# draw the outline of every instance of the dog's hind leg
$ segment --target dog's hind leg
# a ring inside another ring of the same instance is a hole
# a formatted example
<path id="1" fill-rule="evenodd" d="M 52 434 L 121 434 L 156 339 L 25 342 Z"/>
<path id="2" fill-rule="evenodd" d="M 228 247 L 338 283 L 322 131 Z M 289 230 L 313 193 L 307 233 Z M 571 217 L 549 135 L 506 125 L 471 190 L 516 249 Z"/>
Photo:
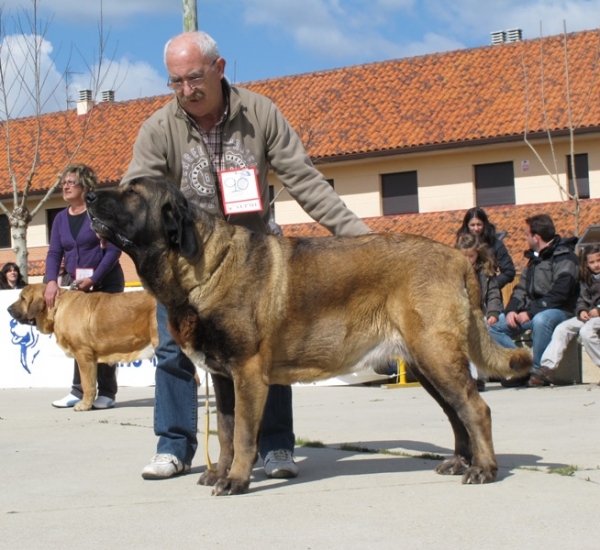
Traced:
<path id="1" fill-rule="evenodd" d="M 219 479 L 226 478 L 232 464 L 234 451 L 233 446 L 234 421 L 235 399 L 233 380 L 217 375 L 212 375 L 213 387 L 215 395 L 217 411 L 217 424 L 220 453 L 216 469 L 208 469 L 202 473 L 198 481 L 198 485 L 214 486 Z"/>
<path id="2" fill-rule="evenodd" d="M 74 406 L 74 411 L 86 411 L 91 410 L 94 401 L 96 397 L 97 389 L 97 357 L 90 352 L 86 353 L 79 352 L 74 354 L 78 367 L 81 381 L 83 396 L 82 400 Z"/>
<path id="3" fill-rule="evenodd" d="M 424 387 L 440 405 L 449 419 L 454 433 L 455 441 L 454 455 L 436 468 L 436 473 L 455 475 L 463 474 L 462 482 L 466 484 L 491 482 L 495 480 L 498 469 L 492 442 L 490 409 L 477 392 L 475 381 L 470 377 L 467 356 L 456 349 L 452 350 L 443 345 L 421 354 L 423 369 L 415 374 Z M 438 337 L 435 341 L 444 341 Z"/>
<path id="4" fill-rule="evenodd" d="M 263 358 L 258 354 L 233 370 L 235 395 L 235 402 L 233 440 L 233 461 L 227 476 L 219 478 L 213 489 L 213 495 L 221 495 L 226 494 L 233 495 L 243 493 L 248 489 L 250 481 L 250 474 L 257 457 L 257 440 L 269 388 L 265 380 L 263 372 Z"/>

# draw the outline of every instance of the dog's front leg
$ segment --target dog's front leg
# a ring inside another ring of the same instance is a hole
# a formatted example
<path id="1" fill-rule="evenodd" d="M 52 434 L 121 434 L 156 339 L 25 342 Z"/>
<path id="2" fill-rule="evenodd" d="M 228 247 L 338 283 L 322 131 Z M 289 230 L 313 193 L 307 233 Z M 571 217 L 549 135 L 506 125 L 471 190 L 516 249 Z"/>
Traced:
<path id="1" fill-rule="evenodd" d="M 226 478 L 219 479 L 213 490 L 213 495 L 220 495 L 227 494 L 232 495 L 244 493 L 249 487 L 251 471 L 257 457 L 257 446 L 258 434 L 263 414 L 269 387 L 266 383 L 263 374 L 261 357 L 256 355 L 234 371 L 235 409 L 234 415 L 235 421 L 234 427 L 233 442 L 234 453 L 231 468 Z"/>
<path id="2" fill-rule="evenodd" d="M 197 484 L 208 486 L 214 486 L 218 480 L 226 478 L 231 466 L 233 459 L 233 444 L 235 400 L 234 385 L 232 380 L 218 375 L 212 375 L 213 387 L 215 395 L 217 411 L 217 425 L 220 448 L 220 452 L 217 467 L 216 469 L 207 469 L 200 477 Z"/>
<path id="3" fill-rule="evenodd" d="M 75 411 L 86 411 L 91 410 L 94 401 L 96 397 L 97 373 L 97 358 L 91 354 L 77 353 L 75 356 L 79 370 L 83 394 L 83 399 L 73 407 Z"/>

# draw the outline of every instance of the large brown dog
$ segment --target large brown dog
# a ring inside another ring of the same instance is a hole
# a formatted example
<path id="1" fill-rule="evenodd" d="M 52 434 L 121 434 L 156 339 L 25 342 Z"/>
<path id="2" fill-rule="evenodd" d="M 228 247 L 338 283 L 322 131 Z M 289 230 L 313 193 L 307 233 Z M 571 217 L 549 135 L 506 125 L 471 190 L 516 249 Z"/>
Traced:
<path id="1" fill-rule="evenodd" d="M 93 229 L 131 255 L 143 283 L 168 309 L 170 330 L 185 353 L 198 365 L 203 364 L 214 376 L 221 452 L 216 470 L 205 470 L 198 483 L 214 486 L 213 495 L 244 493 L 257 455 L 257 436 L 269 384 L 287 384 L 324 379 L 368 366 L 376 367 L 395 355 L 401 355 L 426 390 L 434 397 L 448 416 L 455 435 L 455 454 L 435 469 L 442 474 L 463 474 L 463 483 L 493 482 L 498 470 L 492 442 L 490 409 L 480 397 L 469 373 L 469 357 L 485 372 L 499 376 L 523 375 L 532 363 L 527 350 L 507 350 L 496 345 L 489 334 L 479 305 L 479 287 L 473 269 L 459 251 L 425 238 L 404 234 L 374 234 L 351 238 L 286 238 L 256 234 L 213 217 L 187 202 L 182 193 L 165 181 L 145 178 L 133 181 L 117 189 L 86 194 Z"/>
<path id="2" fill-rule="evenodd" d="M 151 358 L 158 343 L 155 299 L 145 291 L 140 291 L 112 294 L 98 292 L 86 293 L 74 290 L 61 291 L 52 309 L 48 309 L 44 298 L 45 284 L 30 284 L 23 288 L 17 301 L 8 307 L 9 314 L 20 323 L 34 324 L 42 334 L 54 334 L 58 345 L 67 355 L 76 359 L 79 367 L 84 399 L 74 406 L 75 411 L 90 410 L 96 396 L 97 368 L 98 363 L 130 362 L 137 359 Z"/>

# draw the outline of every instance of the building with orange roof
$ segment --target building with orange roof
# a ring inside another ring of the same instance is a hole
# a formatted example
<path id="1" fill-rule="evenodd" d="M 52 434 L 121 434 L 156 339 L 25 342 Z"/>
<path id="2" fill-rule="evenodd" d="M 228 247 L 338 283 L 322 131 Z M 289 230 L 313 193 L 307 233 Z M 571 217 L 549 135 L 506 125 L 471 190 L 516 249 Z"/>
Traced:
<path id="1" fill-rule="evenodd" d="M 509 232 L 505 241 L 518 267 L 522 264 L 524 217 L 542 211 L 552 215 L 561 234 L 581 233 L 585 227 L 600 222 L 600 29 L 528 40 L 500 41 L 489 46 L 360 65 L 241 84 L 273 99 L 301 137 L 311 157 L 348 206 L 377 231 L 404 231 L 422 234 L 452 245 L 465 210 L 476 205 L 484 207 L 498 228 Z M 110 100 L 40 117 L 41 139 L 31 190 L 31 208 L 38 202 L 67 163 L 84 129 L 86 137 L 74 160 L 92 165 L 103 185 L 116 185 L 126 171 L 138 128 L 149 115 L 172 98 L 171 94 L 123 102 Z M 311 220 L 272 175 L 275 217 L 288 235 L 326 235 L 326 231 Z M 38 119 L 32 117 L 10 121 L 10 140 L 15 176 L 22 186 L 31 167 Z M 48 221 L 54 210 L 65 206 L 58 193 L 35 217 L 28 228 L 29 276 L 41 276 L 48 243 Z M 574 136 L 576 179 L 582 201 L 578 232 L 570 204 L 543 166 L 549 166 L 564 186 L 570 180 L 570 129 Z M 12 206 L 12 191 L 5 154 L 0 159 L 0 197 L 9 210 Z M 0 264 L 14 259 L 6 220 L 0 218 Z M 130 261 L 124 261 L 127 281 L 138 280 Z M 6 133 L 0 136 L 6 151 Z M 525 144 L 525 135 L 535 150 Z"/>

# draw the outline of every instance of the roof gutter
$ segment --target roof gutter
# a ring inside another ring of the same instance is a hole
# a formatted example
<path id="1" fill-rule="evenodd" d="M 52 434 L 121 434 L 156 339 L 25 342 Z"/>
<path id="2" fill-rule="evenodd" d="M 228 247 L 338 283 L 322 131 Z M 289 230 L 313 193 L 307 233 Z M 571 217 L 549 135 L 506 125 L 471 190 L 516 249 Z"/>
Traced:
<path id="1" fill-rule="evenodd" d="M 392 149 L 335 155 L 324 157 L 310 157 L 315 165 L 362 159 L 396 156 L 408 154 L 432 152 L 446 150 L 489 145 L 504 143 L 511 143 L 524 142 L 524 134 L 519 134 L 515 135 L 510 135 L 453 142 L 417 145 Z M 574 130 L 574 135 L 580 135 L 594 133 L 600 133 L 600 126 L 593 126 Z M 529 142 L 548 138 L 548 132 L 532 132 L 527 134 Z M 569 136 L 570 132 L 568 129 L 552 131 L 551 138 Z"/>

